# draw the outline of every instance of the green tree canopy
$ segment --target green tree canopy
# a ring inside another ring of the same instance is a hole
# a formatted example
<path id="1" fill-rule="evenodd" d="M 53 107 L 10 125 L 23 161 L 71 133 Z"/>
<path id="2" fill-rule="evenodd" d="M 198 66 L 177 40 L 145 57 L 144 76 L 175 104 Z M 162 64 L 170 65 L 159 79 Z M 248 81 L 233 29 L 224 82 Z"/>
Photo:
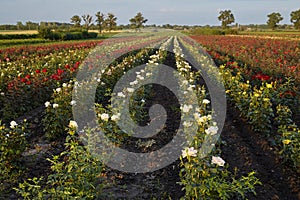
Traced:
<path id="1" fill-rule="evenodd" d="M 75 27 L 80 27 L 81 21 L 81 20 L 80 16 L 76 15 L 74 15 L 71 19 L 71 23 L 73 23 Z"/>
<path id="2" fill-rule="evenodd" d="M 116 24 L 117 17 L 115 17 L 115 15 L 111 13 L 108 13 L 108 15 L 105 21 L 105 24 L 109 32 L 111 32 L 111 30 L 112 30 L 116 27 L 117 23 Z"/>
<path id="3" fill-rule="evenodd" d="M 132 28 L 134 28 L 136 30 L 140 30 L 141 27 L 142 29 L 144 22 L 145 24 L 148 20 L 149 19 L 145 19 L 140 11 L 139 13 L 138 11 L 137 15 L 129 20 Z"/>
<path id="4" fill-rule="evenodd" d="M 83 15 L 82 18 L 84 22 L 85 28 L 87 30 L 87 32 L 92 24 L 92 20 L 93 20 L 91 15 L 87 14 L 85 15 Z"/>
<path id="5" fill-rule="evenodd" d="M 103 13 L 97 12 L 95 16 L 96 16 L 96 21 L 98 28 L 100 34 L 101 34 L 105 26 L 105 17 Z"/>
<path id="6" fill-rule="evenodd" d="M 300 9 L 292 12 L 291 11 L 290 17 L 291 15 L 291 19 L 290 21 L 295 25 L 293 26 L 297 29 L 300 29 Z"/>
<path id="7" fill-rule="evenodd" d="M 283 20 L 283 18 L 280 13 L 276 13 L 274 12 L 266 16 L 269 18 L 267 22 L 267 25 L 274 30 L 278 25 L 279 22 Z"/>
<path id="8" fill-rule="evenodd" d="M 220 11 L 219 13 L 220 15 L 218 16 L 218 20 L 221 21 L 222 25 L 223 30 L 224 29 L 228 28 L 228 25 L 235 22 L 235 20 L 234 16 L 231 11 L 232 10 L 223 10 L 225 11 Z"/>

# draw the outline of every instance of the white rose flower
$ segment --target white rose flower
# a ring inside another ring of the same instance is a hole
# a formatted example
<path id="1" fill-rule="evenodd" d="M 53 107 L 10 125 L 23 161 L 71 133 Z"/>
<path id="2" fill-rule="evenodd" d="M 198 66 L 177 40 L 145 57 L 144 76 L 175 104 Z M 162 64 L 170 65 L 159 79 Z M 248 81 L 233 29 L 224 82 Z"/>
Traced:
<path id="1" fill-rule="evenodd" d="M 193 91 L 193 90 L 195 87 L 195 85 L 190 85 L 187 90 L 189 91 Z"/>
<path id="2" fill-rule="evenodd" d="M 130 82 L 130 85 L 133 85 L 138 84 L 138 81 L 136 80 L 132 82 Z"/>
<path id="3" fill-rule="evenodd" d="M 198 113 L 194 113 L 193 115 L 196 121 L 198 121 L 200 117 L 200 114 Z"/>
<path id="4" fill-rule="evenodd" d="M 126 97 L 123 92 L 118 92 L 117 95 L 119 97 L 121 97 L 125 98 Z"/>
<path id="5" fill-rule="evenodd" d="M 217 164 L 219 166 L 224 166 L 225 162 L 221 157 L 218 156 L 214 157 L 216 156 L 212 156 L 212 160 L 211 163 L 213 164 Z"/>
<path id="6" fill-rule="evenodd" d="M 211 102 L 207 99 L 205 99 L 201 102 L 204 104 L 209 104 Z"/>
<path id="7" fill-rule="evenodd" d="M 207 119 L 210 120 L 212 119 L 212 116 L 211 115 L 207 115 Z"/>
<path id="8" fill-rule="evenodd" d="M 134 88 L 127 88 L 127 91 L 131 93 L 134 92 Z"/>
<path id="9" fill-rule="evenodd" d="M 77 101 L 73 100 L 70 102 L 70 106 L 71 104 L 72 106 L 76 104 L 76 102 Z"/>
<path id="10" fill-rule="evenodd" d="M 61 90 L 61 88 L 56 88 L 56 92 L 57 90 L 58 94 Z"/>
<path id="11" fill-rule="evenodd" d="M 46 102 L 45 103 L 45 107 L 48 107 L 52 104 L 48 101 Z"/>
<path id="12" fill-rule="evenodd" d="M 53 108 L 57 108 L 59 105 L 55 103 L 53 104 Z"/>
<path id="13" fill-rule="evenodd" d="M 188 81 L 187 80 L 183 80 L 185 81 L 182 81 L 182 85 L 188 85 Z"/>
<path id="14" fill-rule="evenodd" d="M 69 86 L 65 83 L 64 82 L 62 86 L 64 87 L 66 87 Z"/>
<path id="15" fill-rule="evenodd" d="M 104 113 L 100 115 L 101 120 L 106 121 L 108 121 L 109 117 L 109 115 L 105 113 Z"/>
<path id="16" fill-rule="evenodd" d="M 209 128 L 205 130 L 205 133 L 209 135 L 213 135 L 217 134 L 218 128 L 217 126 L 210 126 Z"/>
<path id="17" fill-rule="evenodd" d="M 188 127 L 192 126 L 194 124 L 191 122 L 185 122 L 187 121 L 183 122 L 183 126 Z"/>
<path id="18" fill-rule="evenodd" d="M 203 123 L 207 121 L 207 116 L 203 116 L 199 117 L 200 118 L 196 121 L 199 123 Z"/>
<path id="19" fill-rule="evenodd" d="M 119 113 L 117 114 L 112 115 L 111 119 L 114 121 L 116 121 L 120 119 L 120 115 L 122 114 Z"/>
<path id="20" fill-rule="evenodd" d="M 199 152 L 193 148 L 195 147 L 189 147 L 191 148 L 186 148 L 183 150 L 182 151 L 182 157 L 184 158 L 188 156 L 192 157 L 196 157 L 197 156 L 197 152 Z"/>
<path id="21" fill-rule="evenodd" d="M 10 128 L 13 129 L 18 125 L 15 121 L 11 121 L 10 124 Z"/>
<path id="22" fill-rule="evenodd" d="M 187 113 L 187 112 L 191 111 L 189 110 L 193 108 L 192 105 L 184 105 L 182 108 L 183 112 Z"/>
<path id="23" fill-rule="evenodd" d="M 138 74 L 137 79 L 144 80 L 144 77 L 140 75 L 139 76 Z"/>
<path id="24" fill-rule="evenodd" d="M 76 121 L 71 120 L 69 123 L 69 127 L 75 129 L 79 128 L 78 127 L 78 125 Z"/>

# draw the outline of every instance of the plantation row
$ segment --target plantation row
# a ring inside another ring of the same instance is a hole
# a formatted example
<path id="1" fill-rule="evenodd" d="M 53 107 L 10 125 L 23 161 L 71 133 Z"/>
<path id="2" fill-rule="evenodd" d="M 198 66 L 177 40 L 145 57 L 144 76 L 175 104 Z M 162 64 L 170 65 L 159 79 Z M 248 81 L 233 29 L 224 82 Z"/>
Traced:
<path id="1" fill-rule="evenodd" d="M 299 172 L 300 166 L 300 148 L 299 144 L 300 140 L 299 117 L 300 102 L 299 77 L 300 68 L 299 63 L 299 42 L 295 42 L 284 40 L 266 39 L 230 37 L 208 36 L 196 36 L 193 38 L 206 47 L 214 59 L 220 66 L 220 70 L 223 75 L 227 96 L 228 98 L 252 127 L 254 131 L 264 134 L 268 138 L 274 140 L 274 145 L 278 154 L 282 155 L 283 159 L 288 166 L 293 166 L 294 170 Z"/>
<path id="2" fill-rule="evenodd" d="M 254 185 L 259 183 L 252 172 L 248 176 L 237 179 L 227 169 L 228 165 L 221 157 L 220 149 L 216 145 L 211 154 L 200 160 L 200 147 L 205 137 L 214 137 L 218 130 L 217 124 L 212 121 L 212 114 L 209 108 L 210 101 L 206 97 L 205 87 L 196 84 L 199 72 L 191 72 L 191 67 L 184 59 L 181 48 L 192 48 L 180 38 L 174 37 L 164 39 L 160 37 L 146 40 L 141 44 L 150 44 L 157 48 L 160 41 L 166 41 L 157 52 L 153 48 L 136 51 L 111 64 L 102 74 L 101 79 L 95 77 L 91 80 L 99 82 L 96 93 L 96 109 L 99 123 L 106 134 L 116 145 L 124 145 L 129 135 L 124 134 L 115 123 L 122 118 L 121 114 L 114 114 L 109 103 L 113 88 L 123 73 L 146 62 L 146 68 L 139 71 L 131 84 L 133 85 L 141 83 L 146 79 L 155 79 L 158 75 L 156 69 L 157 65 L 166 61 L 167 55 L 164 49 L 173 48 L 176 53 L 176 68 L 181 76 L 186 79 L 180 87 L 184 91 L 194 91 L 198 96 L 199 109 L 192 106 L 195 102 L 186 102 L 181 106 L 182 120 L 187 116 L 194 116 L 194 120 L 184 122 L 184 132 L 188 134 L 184 137 L 190 138 L 189 132 L 195 123 L 197 127 L 197 133 L 182 150 L 181 165 L 182 169 L 180 173 L 181 181 L 186 193 L 185 199 L 204 198 L 219 198 L 226 199 L 237 196 L 244 196 L 247 191 L 254 191 Z M 81 103 L 71 99 L 74 87 L 83 87 L 87 90 L 89 82 L 79 83 L 70 76 L 65 79 L 60 79 L 55 82 L 59 87 L 53 90 L 51 97 L 44 101 L 45 113 L 42 119 L 46 136 L 50 141 L 66 136 L 66 148 L 60 155 L 55 155 L 50 159 L 52 172 L 48 177 L 38 177 L 30 179 L 19 185 L 17 192 L 26 199 L 43 198 L 68 198 L 72 197 L 83 198 L 95 198 L 103 195 L 102 190 L 108 186 L 106 181 L 99 183 L 99 178 L 108 170 L 97 157 L 93 157 L 86 149 L 92 146 L 83 147 L 80 143 L 75 132 L 78 127 L 78 123 L 72 119 L 72 106 L 76 107 Z M 1 157 L 2 189 L 16 182 L 26 170 L 20 166 L 27 145 L 26 138 L 30 130 L 25 123 L 19 124 L 12 120 L 9 127 L 2 126 L 1 131 L 2 138 L 1 149 Z M 136 122 L 145 119 L 146 114 L 143 108 L 148 98 L 151 94 L 151 87 L 144 87 L 135 94 L 133 88 L 127 88 L 117 94 L 118 98 L 123 98 L 134 95 L 130 100 L 133 110 L 131 114 Z M 116 43 L 115 40 L 110 48 L 116 57 L 123 54 L 128 47 L 139 49 L 131 39 Z M 89 60 L 75 68 L 94 71 Z M 80 130 L 79 133 L 87 132 L 91 133 L 96 130 Z M 71 55 L 84 55 L 77 52 Z M 96 58 L 101 60 L 101 54 Z M 55 52 L 59 55 L 64 55 L 59 52 Z M 25 82 L 24 85 L 32 85 Z M 9 90 L 5 90 L 5 96 Z M 41 67 L 46 68 L 45 64 Z M 81 51 L 84 53 L 86 49 Z M 24 77 L 29 79 L 32 77 Z"/>
<path id="3" fill-rule="evenodd" d="M 168 118 L 173 124 L 182 123 L 182 133 L 188 142 L 174 150 L 180 155 L 179 183 L 185 192 L 183 199 L 220 199 L 247 198 L 247 193 L 255 193 L 255 187 L 261 183 L 255 176 L 255 171 L 239 178 L 229 170 L 229 165 L 222 157 L 220 146 L 222 142 L 218 138 L 222 125 L 213 120 L 218 113 L 212 109 L 212 95 L 203 80 L 207 77 L 217 85 L 224 84 L 228 101 L 237 108 L 254 130 L 274 140 L 275 149 L 278 154 L 282 155 L 282 159 L 296 171 L 300 168 L 300 131 L 297 123 L 299 107 L 299 84 L 296 73 L 300 73 L 297 59 L 298 51 L 293 49 L 292 43 L 281 41 L 268 44 L 270 48 L 263 50 L 253 50 L 262 48 L 267 40 L 251 41 L 234 39 L 227 50 L 226 38 L 215 36 L 202 36 L 194 39 L 206 46 L 220 68 L 216 70 L 213 64 L 195 41 L 185 36 L 162 35 L 116 38 L 101 42 L 89 42 L 39 47 L 25 47 L 5 49 L 0 52 L 1 67 L 0 98 L 1 108 L 0 115 L 6 125 L 0 124 L 1 181 L 0 194 L 11 193 L 10 187 L 25 199 L 70 199 L 74 198 L 85 199 L 101 199 L 114 198 L 113 194 L 106 193 L 114 185 L 108 177 L 112 170 L 103 162 L 111 156 L 106 152 L 98 157 L 92 154 L 100 152 L 96 136 L 99 127 L 87 127 L 93 120 L 90 116 L 91 110 L 95 110 L 96 120 L 104 133 L 108 144 L 143 153 L 155 148 L 166 145 L 172 132 L 161 135 L 160 141 L 154 137 L 133 141 L 134 131 L 124 132 L 120 126 L 132 128 L 131 120 L 136 124 L 147 124 L 151 122 L 149 114 L 151 105 L 158 103 L 150 100 L 156 97 L 161 101 L 166 92 L 161 90 L 154 85 L 144 84 L 168 78 L 165 71 L 160 68 L 160 64 L 172 65 L 174 75 L 180 82 L 174 86 L 179 92 L 177 98 L 183 100 L 184 104 L 177 104 L 173 101 L 165 102 Z M 37 137 L 31 121 L 20 122 L 17 118 L 39 107 L 45 108 L 40 124 L 51 148 L 55 148 L 55 143 L 65 139 L 65 148 L 57 155 L 45 157 L 51 164 L 51 172 L 38 177 L 29 176 L 30 169 L 26 164 L 26 159 L 44 152 L 30 144 L 32 138 Z M 143 64 L 147 65 L 130 75 L 134 77 L 127 87 L 113 91 L 123 75 Z M 190 59 L 196 62 L 205 63 L 199 71 L 190 63 Z M 285 45 L 290 49 L 287 53 L 272 45 Z M 112 61 L 103 71 L 99 69 L 106 59 Z M 134 166 L 138 170 L 139 163 L 124 163 L 123 168 Z M 130 121 L 126 116 L 124 101 L 128 103 Z M 271 56 L 270 50 L 275 51 L 282 60 Z M 245 42 L 243 50 L 237 49 L 240 42 Z M 80 110 L 80 116 L 73 116 L 76 111 Z M 207 141 L 214 144 L 204 148 Z M 279 64 L 279 68 L 270 67 L 275 63 Z M 85 103 L 90 101 L 94 104 L 87 106 Z M 258 45 L 251 49 L 250 44 Z"/>

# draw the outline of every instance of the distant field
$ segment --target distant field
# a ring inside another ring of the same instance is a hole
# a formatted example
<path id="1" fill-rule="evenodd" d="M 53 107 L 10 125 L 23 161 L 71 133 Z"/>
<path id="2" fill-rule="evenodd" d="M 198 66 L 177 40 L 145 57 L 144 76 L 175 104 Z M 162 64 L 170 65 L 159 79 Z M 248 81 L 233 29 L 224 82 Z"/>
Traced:
<path id="1" fill-rule="evenodd" d="M 36 30 L 0 30 L 0 34 L 38 34 L 38 31 Z M 122 32 L 122 30 L 112 30 L 111 33 L 115 33 Z M 97 30 L 89 30 L 89 32 L 100 32 Z M 104 31 L 104 33 L 109 33 L 106 31 Z"/>
<path id="2" fill-rule="evenodd" d="M 38 31 L 36 30 L 0 30 L 0 34 L 38 34 Z"/>
<path id="3" fill-rule="evenodd" d="M 262 35 L 287 35 L 285 34 L 292 35 L 300 35 L 300 31 L 243 31 L 239 33 L 241 33 L 241 34 Z"/>

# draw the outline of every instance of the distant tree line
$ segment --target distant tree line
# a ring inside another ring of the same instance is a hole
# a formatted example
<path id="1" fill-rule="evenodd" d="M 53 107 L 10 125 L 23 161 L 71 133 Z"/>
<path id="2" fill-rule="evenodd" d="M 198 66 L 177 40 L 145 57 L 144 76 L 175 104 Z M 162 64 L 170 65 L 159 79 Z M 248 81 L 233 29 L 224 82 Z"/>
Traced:
<path id="1" fill-rule="evenodd" d="M 223 10 L 219 12 L 218 20 L 221 21 L 221 25 L 223 29 L 228 29 L 230 24 L 234 23 L 235 21 L 234 15 L 233 14 L 231 10 Z M 279 22 L 283 20 L 283 18 L 280 13 L 276 12 L 274 12 L 267 15 L 268 18 L 267 23 L 268 27 L 274 30 L 279 26 Z M 300 29 L 300 9 L 293 11 L 290 14 L 290 21 L 293 25 L 295 29 Z"/>
<path id="2" fill-rule="evenodd" d="M 28 21 L 23 24 L 20 20 L 16 25 L 0 25 L 0 30 L 38 30 L 42 29 L 47 28 L 54 30 L 65 30 L 70 31 L 74 30 L 78 31 L 83 29 L 87 31 L 90 30 L 98 30 L 101 35 L 103 31 L 109 31 L 121 29 L 133 29 L 139 31 L 143 27 L 159 27 L 171 29 L 176 29 L 180 30 L 193 28 L 202 26 L 174 25 L 169 24 L 161 25 L 144 25 L 149 20 L 144 18 L 141 12 L 138 12 L 133 18 L 129 19 L 129 24 L 125 25 L 117 25 L 117 17 L 113 13 L 109 13 L 105 14 L 99 11 L 95 15 L 85 14 L 81 16 L 79 15 L 75 15 L 70 18 L 70 23 L 48 22 L 43 22 L 37 23 Z M 271 13 L 267 15 L 268 19 L 266 24 L 257 25 L 253 24 L 248 25 L 240 26 L 236 22 L 236 26 L 240 29 L 247 27 L 253 29 L 260 29 L 270 28 L 274 30 L 278 28 L 284 29 L 289 28 L 300 29 L 300 9 L 290 12 L 290 21 L 292 25 L 285 24 L 283 25 L 278 24 L 283 20 L 283 18 L 280 13 L 276 12 Z M 221 22 L 221 27 L 225 30 L 230 28 L 231 24 L 235 23 L 235 18 L 231 10 L 223 10 L 219 12 L 218 20 Z M 210 27 L 208 24 L 204 27 Z"/>
<path id="3" fill-rule="evenodd" d="M 29 21 L 24 24 L 20 21 L 15 25 L 0 25 L 0 30 L 38 30 L 48 28 L 46 29 L 59 30 L 67 30 L 69 31 L 76 30 L 76 31 L 84 29 L 85 31 L 92 30 L 99 30 L 100 34 L 105 30 L 110 32 L 116 29 L 122 29 L 126 28 L 127 29 L 131 28 L 136 30 L 140 30 L 148 20 L 144 18 L 141 12 L 138 12 L 137 15 L 130 19 L 129 20 L 130 23 L 127 25 L 121 25 L 117 26 L 117 17 L 112 13 L 107 13 L 107 15 L 99 11 L 93 16 L 89 14 L 85 14 L 81 16 L 75 15 L 70 18 L 70 23 L 48 22 L 43 22 L 37 23 Z"/>

